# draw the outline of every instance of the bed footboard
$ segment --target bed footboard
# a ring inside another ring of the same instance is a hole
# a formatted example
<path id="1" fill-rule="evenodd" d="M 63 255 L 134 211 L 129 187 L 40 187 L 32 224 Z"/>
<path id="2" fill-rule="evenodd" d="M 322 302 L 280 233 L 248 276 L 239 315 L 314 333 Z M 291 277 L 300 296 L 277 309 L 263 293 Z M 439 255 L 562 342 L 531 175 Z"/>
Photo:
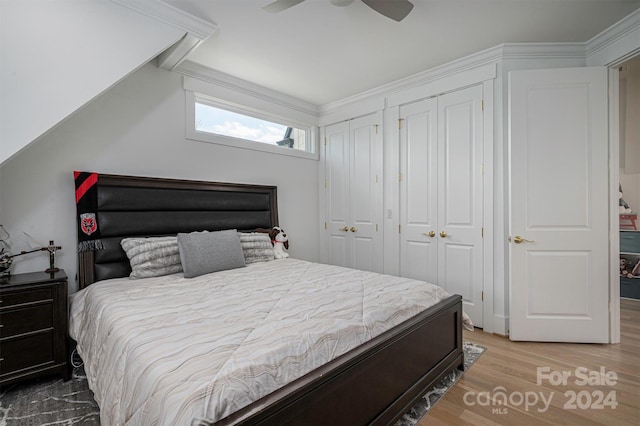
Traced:
<path id="1" fill-rule="evenodd" d="M 460 296 L 454 295 L 368 342 L 220 421 L 216 425 L 244 424 L 249 425 L 363 425 L 367 424 L 382 425 L 392 424 L 398 419 L 437 382 L 452 370 L 463 366 L 462 332 L 462 301 Z"/>

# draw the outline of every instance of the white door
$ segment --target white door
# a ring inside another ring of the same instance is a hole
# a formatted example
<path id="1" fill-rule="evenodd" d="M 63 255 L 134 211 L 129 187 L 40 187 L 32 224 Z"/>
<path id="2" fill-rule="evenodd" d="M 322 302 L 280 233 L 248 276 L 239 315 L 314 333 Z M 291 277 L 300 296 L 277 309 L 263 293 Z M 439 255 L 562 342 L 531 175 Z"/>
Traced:
<path id="1" fill-rule="evenodd" d="M 464 309 L 477 327 L 482 327 L 483 321 L 483 213 L 482 207 L 483 197 L 483 178 L 482 161 L 483 147 L 482 86 L 476 86 L 442 95 L 438 99 L 438 223 L 437 236 L 440 247 L 438 254 L 438 284 L 452 294 L 459 294 L 463 296 Z"/>
<path id="2" fill-rule="evenodd" d="M 400 241 L 401 275 L 435 283 L 453 294 L 463 295 L 464 309 L 478 327 L 482 327 L 483 314 L 482 291 L 483 287 L 482 198 L 482 86 L 477 86 L 402 106 L 399 113 L 402 120 L 400 135 L 401 182 L 400 187 L 400 216 L 401 232 Z"/>
<path id="3" fill-rule="evenodd" d="M 510 339 L 517 340 L 573 342 L 608 342 L 609 241 L 608 142 L 607 72 L 604 67 L 510 72 L 509 76 L 510 206 Z"/>
<path id="4" fill-rule="evenodd" d="M 325 127 L 326 143 L 325 147 L 326 207 L 329 263 L 369 271 L 382 272 L 383 263 L 382 228 L 382 178 L 381 174 L 382 166 L 382 113 L 378 113 Z"/>
<path id="5" fill-rule="evenodd" d="M 325 178 L 326 196 L 325 200 L 326 210 L 329 264 L 350 267 L 349 251 L 347 244 L 350 201 L 349 203 L 349 183 L 350 175 L 349 160 L 350 156 L 349 131 L 349 124 L 347 121 L 326 127 L 325 132 Z"/>
<path id="6" fill-rule="evenodd" d="M 438 228 L 437 215 L 438 186 L 437 115 L 437 98 L 432 98 L 399 107 L 402 121 L 400 132 L 400 169 L 402 178 L 400 186 L 400 221 L 401 229 L 400 266 L 401 276 L 436 283 L 438 279 L 437 269 L 438 241 L 436 234 Z"/>

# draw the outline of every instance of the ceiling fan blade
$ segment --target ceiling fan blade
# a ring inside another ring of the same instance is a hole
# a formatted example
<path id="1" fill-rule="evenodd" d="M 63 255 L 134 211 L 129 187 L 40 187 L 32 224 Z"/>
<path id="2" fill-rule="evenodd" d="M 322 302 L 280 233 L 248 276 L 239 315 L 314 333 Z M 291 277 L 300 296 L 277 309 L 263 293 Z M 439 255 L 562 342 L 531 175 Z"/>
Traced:
<path id="1" fill-rule="evenodd" d="M 410 13 L 414 6 L 410 1 L 406 0 L 362 0 L 365 4 L 377 12 L 389 18 L 399 22 L 403 19 Z"/>
<path id="2" fill-rule="evenodd" d="M 263 11 L 264 10 L 270 13 L 277 13 L 294 6 L 304 1 L 305 0 L 276 0 L 263 7 Z"/>

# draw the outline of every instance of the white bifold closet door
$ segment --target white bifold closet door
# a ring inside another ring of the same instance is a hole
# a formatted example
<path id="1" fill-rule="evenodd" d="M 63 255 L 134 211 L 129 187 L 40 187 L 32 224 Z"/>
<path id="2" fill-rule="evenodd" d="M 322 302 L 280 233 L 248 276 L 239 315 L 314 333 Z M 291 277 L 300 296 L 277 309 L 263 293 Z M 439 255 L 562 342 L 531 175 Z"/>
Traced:
<path id="1" fill-rule="evenodd" d="M 325 130 L 325 200 L 329 263 L 369 271 L 382 272 L 383 263 L 382 198 L 382 112 L 328 126 Z"/>
<path id="2" fill-rule="evenodd" d="M 450 293 L 463 295 L 464 309 L 477 327 L 482 327 L 483 307 L 483 218 L 482 214 L 483 186 L 482 154 L 483 150 L 482 107 L 482 86 L 476 86 L 405 105 L 400 107 L 400 171 L 400 268 L 402 276 L 428 281 L 443 287 Z"/>

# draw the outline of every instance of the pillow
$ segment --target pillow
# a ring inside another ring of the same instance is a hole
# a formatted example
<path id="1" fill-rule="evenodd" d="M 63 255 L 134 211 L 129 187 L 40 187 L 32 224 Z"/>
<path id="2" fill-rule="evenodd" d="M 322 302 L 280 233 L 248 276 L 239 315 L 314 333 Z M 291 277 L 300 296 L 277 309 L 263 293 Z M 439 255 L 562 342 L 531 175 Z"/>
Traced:
<path id="1" fill-rule="evenodd" d="M 181 272 L 182 268 L 178 247 L 177 238 L 173 236 L 167 237 L 125 238 L 121 241 L 121 245 L 130 261 L 132 271 L 129 277 L 133 279 L 152 277 L 166 275 Z"/>
<path id="2" fill-rule="evenodd" d="M 243 252 L 246 264 L 274 260 L 275 256 L 272 242 L 268 233 L 255 232 L 253 233 L 239 233 L 241 245 Z"/>
<path id="3" fill-rule="evenodd" d="M 183 270 L 185 278 L 190 278 L 209 273 L 241 267 L 245 267 L 245 261 L 237 230 L 224 230 L 226 231 L 181 233 L 177 235 L 178 246 Z"/>

